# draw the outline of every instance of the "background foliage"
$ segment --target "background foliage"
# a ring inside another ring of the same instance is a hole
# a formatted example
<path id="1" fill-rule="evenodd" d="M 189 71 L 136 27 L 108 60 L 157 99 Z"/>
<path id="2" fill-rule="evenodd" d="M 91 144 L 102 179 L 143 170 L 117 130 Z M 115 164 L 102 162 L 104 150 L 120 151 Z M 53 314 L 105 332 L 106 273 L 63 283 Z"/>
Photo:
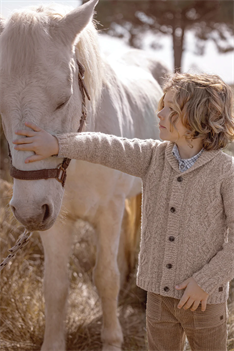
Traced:
<path id="1" fill-rule="evenodd" d="M 181 62 L 183 53 L 186 49 L 184 44 L 185 34 L 188 30 L 192 30 L 195 36 L 196 40 L 194 44 L 198 55 L 203 55 L 207 40 L 211 39 L 215 44 L 220 53 L 226 53 L 234 50 L 233 40 L 231 39 L 234 34 L 234 1 L 215 0 L 211 1 L 203 0 L 158 0 L 154 1 L 148 0 L 140 1 L 130 0 L 100 0 L 97 10 L 97 19 L 101 24 L 101 28 L 110 35 L 122 38 L 124 37 L 129 45 L 138 48 L 142 48 L 142 44 L 146 33 L 150 32 L 156 36 L 150 45 L 157 50 L 157 34 L 160 33 L 172 36 L 174 59 L 174 67 L 176 71 L 181 71 Z"/>

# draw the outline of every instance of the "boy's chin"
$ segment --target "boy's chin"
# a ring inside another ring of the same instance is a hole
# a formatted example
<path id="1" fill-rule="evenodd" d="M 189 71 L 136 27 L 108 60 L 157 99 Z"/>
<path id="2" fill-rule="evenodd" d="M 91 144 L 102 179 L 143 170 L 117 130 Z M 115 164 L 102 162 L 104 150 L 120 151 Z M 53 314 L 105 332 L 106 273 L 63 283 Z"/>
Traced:
<path id="1" fill-rule="evenodd" d="M 163 133 L 160 133 L 160 139 L 164 141 L 171 141 L 171 139 L 163 135 Z"/>

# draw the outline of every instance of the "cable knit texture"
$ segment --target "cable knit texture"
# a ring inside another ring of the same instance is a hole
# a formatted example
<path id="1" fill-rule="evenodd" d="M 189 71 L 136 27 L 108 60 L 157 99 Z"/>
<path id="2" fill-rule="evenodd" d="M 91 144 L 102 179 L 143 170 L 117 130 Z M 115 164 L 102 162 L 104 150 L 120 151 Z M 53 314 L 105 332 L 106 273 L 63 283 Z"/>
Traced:
<path id="1" fill-rule="evenodd" d="M 180 172 L 177 161 L 172 153 L 173 143 L 153 140 L 128 139 L 100 133 L 71 133 L 56 136 L 59 143 L 59 157 L 66 157 L 83 160 L 104 165 L 141 178 L 143 186 L 141 244 L 137 277 L 137 283 L 142 289 L 159 294 L 180 299 L 184 291 L 176 291 L 175 286 L 190 277 L 194 277 L 198 285 L 209 294 L 208 303 L 217 304 L 225 301 L 228 297 L 228 282 L 234 277 L 234 159 L 221 151 L 208 151 L 204 150 L 194 165 L 183 173 Z"/>

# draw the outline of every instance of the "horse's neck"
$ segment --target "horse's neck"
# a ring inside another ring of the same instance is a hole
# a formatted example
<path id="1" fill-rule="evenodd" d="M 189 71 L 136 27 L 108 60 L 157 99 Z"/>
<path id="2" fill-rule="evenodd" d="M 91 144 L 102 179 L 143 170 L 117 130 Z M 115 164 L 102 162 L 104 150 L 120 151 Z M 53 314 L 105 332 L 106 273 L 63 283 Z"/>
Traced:
<path id="1" fill-rule="evenodd" d="M 102 95 L 97 108 L 94 118 L 94 125 L 92 125 L 92 130 L 129 138 L 158 138 L 158 133 L 156 125 L 156 116 L 155 112 L 157 107 L 158 101 L 161 96 L 161 90 L 157 83 L 149 72 L 133 65 L 126 66 L 121 62 L 108 62 L 104 61 L 103 64 L 103 82 Z"/>
<path id="2" fill-rule="evenodd" d="M 119 113 L 119 105 L 118 101 L 120 96 L 120 83 L 117 76 L 115 72 L 109 63 L 103 57 L 102 68 L 102 92 L 99 99 L 96 104 L 95 112 L 89 104 L 87 120 L 86 131 L 91 131 L 104 132 L 102 133 L 121 135 L 121 129 L 120 122 L 117 117 Z"/>
<path id="3" fill-rule="evenodd" d="M 123 62 L 113 61 L 108 62 L 105 58 L 102 61 L 102 88 L 101 95 L 96 106 L 95 112 L 88 115 L 89 120 L 86 131 L 95 131 L 130 138 L 158 138 L 158 133 L 155 110 L 156 111 L 158 102 L 162 94 L 161 89 L 149 70 L 143 69 L 134 65 L 127 65 Z"/>

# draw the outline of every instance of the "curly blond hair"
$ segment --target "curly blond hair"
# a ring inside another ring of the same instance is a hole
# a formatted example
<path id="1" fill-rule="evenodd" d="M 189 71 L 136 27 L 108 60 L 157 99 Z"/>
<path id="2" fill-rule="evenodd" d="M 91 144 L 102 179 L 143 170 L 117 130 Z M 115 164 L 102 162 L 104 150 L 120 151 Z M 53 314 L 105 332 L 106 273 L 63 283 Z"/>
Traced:
<path id="1" fill-rule="evenodd" d="M 203 148 L 207 150 L 217 150 L 224 147 L 230 142 L 234 140 L 234 118 L 232 111 L 233 98 L 231 88 L 226 84 L 222 80 L 219 76 L 206 74 L 183 74 L 177 73 L 168 77 L 163 89 L 164 94 L 159 103 L 159 111 L 164 107 L 164 95 L 170 90 L 174 91 L 173 107 L 174 111 L 170 115 L 170 122 L 176 130 L 175 122 L 180 117 L 183 125 L 188 129 L 185 137 L 191 147 L 191 139 L 202 138 L 203 142 Z"/>

